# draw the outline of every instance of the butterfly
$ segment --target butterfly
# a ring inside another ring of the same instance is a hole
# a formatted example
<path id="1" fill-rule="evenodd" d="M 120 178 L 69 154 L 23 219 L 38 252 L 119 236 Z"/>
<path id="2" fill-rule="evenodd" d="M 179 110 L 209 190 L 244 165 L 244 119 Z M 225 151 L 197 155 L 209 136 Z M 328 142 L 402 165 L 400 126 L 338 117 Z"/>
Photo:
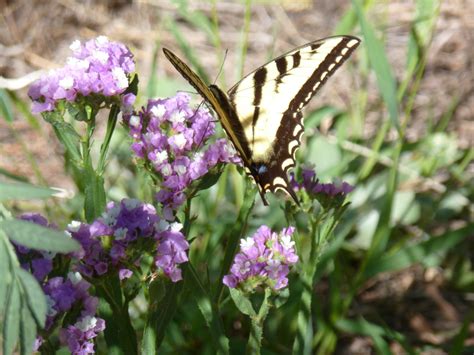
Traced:
<path id="1" fill-rule="evenodd" d="M 295 154 L 301 143 L 301 138 L 304 131 L 302 110 L 329 77 L 334 73 L 359 45 L 360 40 L 352 36 L 335 36 L 314 41 L 293 49 L 261 66 L 246 76 L 225 92 L 216 85 L 208 85 L 185 63 L 168 49 L 163 48 L 164 54 L 178 71 L 210 105 L 217 115 L 227 135 L 240 155 L 246 171 L 255 181 L 264 204 L 269 205 L 264 195 L 268 191 L 275 192 L 282 189 L 299 205 L 298 199 L 288 180 L 288 170 L 295 166 Z"/>

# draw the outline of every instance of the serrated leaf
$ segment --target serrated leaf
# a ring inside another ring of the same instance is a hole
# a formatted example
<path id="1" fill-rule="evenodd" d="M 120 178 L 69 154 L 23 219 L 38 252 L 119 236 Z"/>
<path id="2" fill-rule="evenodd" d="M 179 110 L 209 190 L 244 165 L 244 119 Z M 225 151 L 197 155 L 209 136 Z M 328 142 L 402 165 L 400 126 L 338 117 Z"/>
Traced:
<path id="1" fill-rule="evenodd" d="M 12 353 L 18 341 L 20 332 L 20 294 L 18 286 L 16 283 L 13 283 L 9 293 L 6 307 L 6 311 L 4 317 L 3 340 L 3 354 L 8 355 Z"/>
<path id="2" fill-rule="evenodd" d="M 35 186 L 30 184 L 24 183 L 12 183 L 0 182 L 0 201 L 15 200 L 43 199 L 50 197 L 56 193 L 57 193 L 57 190 L 51 188 Z"/>
<path id="3" fill-rule="evenodd" d="M 19 268 L 16 273 L 22 285 L 24 298 L 28 305 L 25 304 L 23 308 L 28 306 L 34 318 L 40 327 L 44 327 L 45 323 L 47 309 L 47 305 L 45 296 L 39 284 L 35 278 L 29 273 L 23 269 Z"/>
<path id="4" fill-rule="evenodd" d="M 229 290 L 232 298 L 236 306 L 239 310 L 241 312 L 249 316 L 253 317 L 257 316 L 257 314 L 252 305 L 251 301 L 239 290 L 234 288 L 230 288 Z"/>
<path id="5" fill-rule="evenodd" d="M 17 243 L 29 248 L 48 251 L 67 253 L 79 250 L 80 246 L 78 242 L 68 237 L 65 233 L 48 228 L 26 221 L 14 219 L 0 221 L 0 229 L 4 230 L 9 238 Z"/>

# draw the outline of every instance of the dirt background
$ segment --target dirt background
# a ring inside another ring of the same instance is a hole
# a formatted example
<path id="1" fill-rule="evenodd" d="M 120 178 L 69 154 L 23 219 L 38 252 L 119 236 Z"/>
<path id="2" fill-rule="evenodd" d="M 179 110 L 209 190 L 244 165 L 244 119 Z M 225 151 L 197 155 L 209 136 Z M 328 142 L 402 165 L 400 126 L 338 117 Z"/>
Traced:
<path id="1" fill-rule="evenodd" d="M 220 64 L 213 45 L 205 34 L 182 20 L 171 1 L 148 0 L 138 1 L 85 1 L 59 0 L 47 1 L 25 0 L 10 1 L 0 0 L 1 17 L 0 28 L 0 87 L 15 89 L 18 96 L 26 98 L 27 87 L 39 72 L 61 66 L 70 52 L 68 47 L 74 39 L 86 40 L 101 35 L 127 44 L 135 54 L 142 84 L 147 81 L 154 56 L 158 55 L 157 75 L 178 76 L 160 52 L 156 50 L 158 44 L 179 51 L 174 38 L 165 25 L 165 19 L 174 20 L 196 52 L 211 78 L 216 77 Z M 447 130 L 458 136 L 460 148 L 474 147 L 474 0 L 447 0 L 442 3 L 435 33 L 429 52 L 425 76 L 416 99 L 407 137 L 413 141 L 423 137 L 429 120 L 438 121 L 446 112 L 456 97 L 458 102 Z M 450 331 L 460 324 L 467 309 L 465 304 L 458 296 L 441 292 L 442 278 L 437 270 L 425 270 L 415 267 L 399 273 L 381 276 L 363 290 L 358 300 L 356 313 L 364 314 L 378 312 L 387 323 L 416 341 L 441 344 L 452 335 Z M 330 35 L 340 19 L 350 5 L 349 0 L 301 1 L 270 2 L 253 5 L 249 34 L 249 45 L 246 66 L 247 71 L 265 62 L 270 48 L 277 54 L 309 41 Z M 64 173 L 61 151 L 48 125 L 38 118 L 39 129 L 33 129 L 23 114 L 16 112 L 14 122 L 10 125 L 0 118 L 0 167 L 12 173 L 28 177 L 32 182 L 69 188 L 73 186 Z M 371 20 L 383 28 L 389 60 L 393 66 L 397 79 L 401 80 L 405 65 L 407 44 L 411 21 L 415 15 L 414 1 L 399 0 L 395 1 L 376 1 L 371 13 Z M 224 65 L 228 88 L 235 82 L 237 50 L 243 26 L 244 6 L 237 2 L 217 2 L 222 48 L 229 49 Z M 340 106 L 347 105 L 354 89 L 361 85 L 352 69 L 342 68 L 325 87 L 313 104 L 329 103 Z M 368 84 L 369 110 L 364 129 L 364 137 L 371 138 L 379 126 L 379 105 L 371 104 L 377 101 L 375 78 L 371 77 Z M 364 353 L 371 347 L 370 339 L 349 337 L 340 347 L 341 352 Z M 213 12 L 208 2 L 188 1 L 191 9 L 198 9 L 211 18 Z M 32 161 L 36 161 L 41 174 L 32 174 Z M 394 352 L 402 352 L 397 346 L 393 345 Z M 474 345 L 474 335 L 469 341 Z M 437 350 L 428 353 L 437 354 Z"/>

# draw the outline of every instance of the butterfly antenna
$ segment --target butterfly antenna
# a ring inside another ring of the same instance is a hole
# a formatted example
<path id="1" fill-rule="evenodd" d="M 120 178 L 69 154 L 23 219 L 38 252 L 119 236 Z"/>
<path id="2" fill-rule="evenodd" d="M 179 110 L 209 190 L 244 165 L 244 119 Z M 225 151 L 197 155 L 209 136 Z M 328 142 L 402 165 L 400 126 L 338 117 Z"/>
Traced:
<path id="1" fill-rule="evenodd" d="M 227 57 L 228 53 L 228 49 L 226 49 L 225 52 L 223 60 L 220 65 L 220 67 L 217 75 L 215 79 L 214 80 L 213 84 L 215 85 L 217 81 L 217 80 L 222 73 L 223 71 L 223 67 Z"/>

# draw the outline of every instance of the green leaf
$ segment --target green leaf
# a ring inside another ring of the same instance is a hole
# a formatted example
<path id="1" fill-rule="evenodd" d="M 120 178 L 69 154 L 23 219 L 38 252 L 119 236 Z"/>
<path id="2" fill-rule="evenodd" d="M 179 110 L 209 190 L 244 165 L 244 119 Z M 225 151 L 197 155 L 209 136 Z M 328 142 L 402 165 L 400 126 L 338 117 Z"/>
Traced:
<path id="1" fill-rule="evenodd" d="M 337 321 L 336 325 L 340 330 L 351 333 L 356 334 L 360 334 L 364 335 L 369 336 L 373 339 L 374 343 L 376 349 L 378 354 L 391 355 L 392 353 L 388 344 L 383 338 L 382 336 L 388 336 L 383 328 L 367 321 L 361 317 L 356 320 L 342 319 Z"/>
<path id="2" fill-rule="evenodd" d="M 437 236 L 413 245 L 407 245 L 392 254 L 386 254 L 376 260 L 373 260 L 367 267 L 365 274 L 365 279 L 372 277 L 381 272 L 400 270 L 416 263 L 419 262 L 432 266 L 438 265 L 443 259 L 442 255 L 474 232 L 474 223 L 463 228 L 453 231 L 446 232 L 444 235 Z"/>
<path id="3" fill-rule="evenodd" d="M 34 318 L 28 306 L 22 303 L 21 313 L 20 334 L 21 354 L 25 355 L 27 354 L 31 354 L 36 337 L 37 329 L 36 323 Z"/>
<path id="4" fill-rule="evenodd" d="M 462 326 L 458 333 L 454 339 L 449 354 L 453 355 L 457 355 L 466 354 L 466 350 L 464 346 L 465 341 L 468 337 L 470 332 L 469 333 L 470 326 L 472 326 L 474 319 L 474 310 L 470 309 L 472 310 L 466 315 Z"/>
<path id="5" fill-rule="evenodd" d="M 60 112 L 52 111 L 54 112 L 42 113 L 44 119 L 53 126 L 56 135 L 60 141 L 64 146 L 71 158 L 74 165 L 79 166 L 82 160 L 80 149 L 80 145 L 81 137 L 70 123 L 64 121 L 64 119 Z"/>
<path id="6" fill-rule="evenodd" d="M 58 192 L 58 190 L 46 187 L 40 187 L 25 183 L 9 183 L 0 181 L 0 201 L 14 200 L 18 200 L 41 199 L 48 198 Z"/>
<path id="7" fill-rule="evenodd" d="M 0 89 L 0 115 L 3 116 L 6 121 L 12 123 L 14 119 L 12 108 L 12 104 L 9 96 L 7 91 L 4 89 Z"/>
<path id="8" fill-rule="evenodd" d="M 12 276 L 13 278 L 11 267 L 10 253 L 8 251 L 9 247 L 12 254 L 13 252 L 12 248 L 4 232 L 0 229 L 0 317 L 1 319 L 6 305 L 6 301 L 8 296 L 10 292 L 10 288 L 12 283 Z"/>
<path id="9" fill-rule="evenodd" d="M 392 225 L 399 223 L 407 225 L 415 224 L 419 220 L 421 212 L 421 208 L 419 204 L 415 199 L 415 191 L 397 191 L 394 196 L 392 211 L 390 220 Z"/>
<path id="10" fill-rule="evenodd" d="M 397 86 L 382 43 L 378 40 L 372 27 L 365 17 L 363 8 L 360 3 L 360 0 L 353 0 L 353 3 L 365 41 L 362 42 L 366 45 L 365 46 L 370 63 L 375 73 L 379 89 L 387 107 L 392 124 L 398 130 L 400 130 L 398 113 L 397 90 Z"/>
<path id="11" fill-rule="evenodd" d="M 248 297 L 239 290 L 235 288 L 230 288 L 229 290 L 232 298 L 236 306 L 239 310 L 239 311 L 248 316 L 253 317 L 257 316 L 257 314 L 253 307 L 251 301 L 247 298 Z"/>
<path id="12" fill-rule="evenodd" d="M 315 165 L 318 176 L 324 179 L 328 175 L 330 175 L 330 171 L 338 167 L 342 159 L 341 151 L 337 144 L 333 144 L 329 142 L 324 136 L 319 136 L 310 142 L 308 149 L 309 153 L 305 160 L 307 164 L 308 163 Z"/>
<path id="13" fill-rule="evenodd" d="M 78 242 L 68 237 L 65 233 L 48 228 L 26 221 L 15 219 L 6 220 L 0 221 L 0 229 L 4 230 L 10 239 L 21 245 L 34 249 L 57 252 L 67 253 L 79 250 L 80 246 Z"/>
<path id="14" fill-rule="evenodd" d="M 103 177 L 98 175 L 93 169 L 87 169 L 86 175 L 87 182 L 85 190 L 85 196 L 84 207 L 86 219 L 90 224 L 93 221 L 103 213 L 105 209 L 106 203 L 106 196 L 104 186 L 104 181 Z"/>
<path id="15" fill-rule="evenodd" d="M 26 300 L 27 304 L 22 307 L 27 309 L 27 305 L 32 314 L 31 315 L 39 326 L 43 328 L 45 324 L 46 315 L 47 309 L 46 299 L 41 287 L 38 282 L 31 274 L 24 270 L 20 268 L 18 268 L 16 273 L 22 285 L 24 299 Z"/>
<path id="16" fill-rule="evenodd" d="M 12 353 L 18 341 L 20 332 L 20 294 L 18 286 L 16 283 L 13 283 L 8 296 L 5 315 L 4 316 L 3 341 L 3 354 L 8 355 Z"/>

